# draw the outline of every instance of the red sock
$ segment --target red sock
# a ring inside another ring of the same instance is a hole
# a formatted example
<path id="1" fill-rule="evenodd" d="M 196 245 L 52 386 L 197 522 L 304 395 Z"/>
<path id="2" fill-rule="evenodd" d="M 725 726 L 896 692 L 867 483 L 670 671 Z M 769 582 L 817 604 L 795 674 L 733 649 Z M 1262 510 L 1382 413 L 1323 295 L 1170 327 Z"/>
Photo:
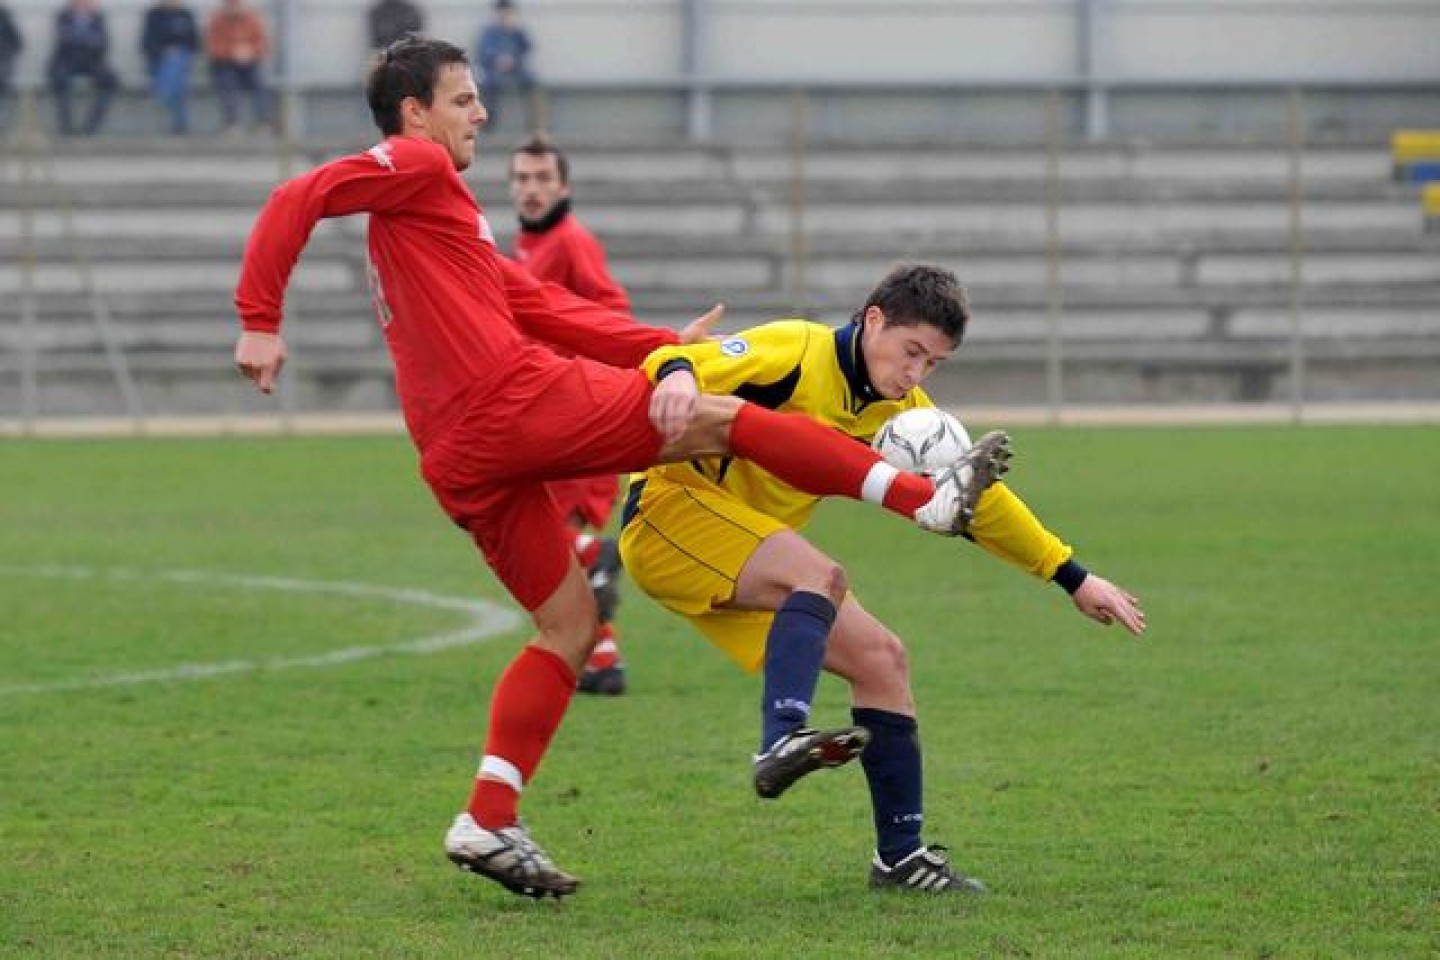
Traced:
<path id="1" fill-rule="evenodd" d="M 818 496 L 840 495 L 853 499 L 873 499 L 865 488 L 868 477 L 883 460 L 874 450 L 809 417 L 778 413 L 747 402 L 739 411 L 731 428 L 730 443 L 733 454 L 749 459 L 791 485 Z M 880 493 L 882 506 L 908 517 L 930 500 L 934 492 L 934 482 L 922 475 L 897 472 Z"/>
<path id="2" fill-rule="evenodd" d="M 491 697 L 490 718 L 481 771 L 501 775 L 505 780 L 476 779 L 467 810 L 483 828 L 495 829 L 516 823 L 519 792 L 530 780 L 562 720 L 576 687 L 576 677 L 568 665 L 556 654 L 535 646 L 527 646 L 510 664 L 497 682 Z"/>
<path id="3" fill-rule="evenodd" d="M 594 565 L 599 556 L 602 543 L 601 538 L 587 533 L 576 533 L 573 547 L 582 568 L 587 570 Z"/>
<path id="4" fill-rule="evenodd" d="M 612 625 L 608 623 L 602 623 L 597 632 L 597 642 L 585 665 L 585 670 L 594 671 L 606 669 L 615 665 L 620 659 L 615 631 Z"/>

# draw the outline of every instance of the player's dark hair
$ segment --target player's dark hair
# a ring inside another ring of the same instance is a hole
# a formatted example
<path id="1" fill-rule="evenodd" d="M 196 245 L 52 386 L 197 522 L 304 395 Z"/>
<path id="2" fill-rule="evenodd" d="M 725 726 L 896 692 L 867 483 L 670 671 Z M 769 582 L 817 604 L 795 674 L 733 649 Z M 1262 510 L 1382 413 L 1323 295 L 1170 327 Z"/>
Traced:
<path id="1" fill-rule="evenodd" d="M 569 165 L 568 158 L 555 142 L 542 132 L 536 132 L 512 151 L 512 162 L 514 156 L 523 154 L 536 157 L 555 156 L 561 184 L 569 184 Z"/>
<path id="2" fill-rule="evenodd" d="M 876 286 L 853 319 L 858 322 L 870 307 L 879 307 L 886 317 L 885 326 L 927 324 L 935 327 L 959 346 L 970 318 L 970 308 L 966 291 L 953 272 L 935 266 L 906 264 L 896 267 Z"/>
<path id="3" fill-rule="evenodd" d="M 427 106 L 432 104 L 436 85 L 442 68 L 452 64 L 468 65 L 468 58 L 463 50 L 447 42 L 408 33 L 394 42 L 381 53 L 368 78 L 366 86 L 367 101 L 376 124 L 385 136 L 399 134 L 403 128 L 400 107 L 405 98 L 414 97 Z"/>

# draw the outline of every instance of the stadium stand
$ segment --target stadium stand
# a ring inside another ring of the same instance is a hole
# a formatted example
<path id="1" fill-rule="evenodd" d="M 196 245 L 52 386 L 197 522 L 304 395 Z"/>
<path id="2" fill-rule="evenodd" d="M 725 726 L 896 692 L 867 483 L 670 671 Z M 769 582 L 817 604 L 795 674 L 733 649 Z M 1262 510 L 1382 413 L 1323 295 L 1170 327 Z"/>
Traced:
<path id="1" fill-rule="evenodd" d="M 1013 147 L 831 147 L 804 158 L 804 189 L 797 189 L 792 155 L 782 149 L 731 149 L 671 143 L 630 147 L 575 144 L 578 208 L 606 240 L 616 274 L 633 293 L 638 317 L 675 326 L 719 299 L 730 305 L 729 328 L 798 313 L 840 323 L 887 265 L 902 259 L 935 261 L 954 268 L 970 286 L 978 318 L 967 347 L 936 390 L 948 402 L 1036 403 L 1043 400 L 1048 316 L 1058 306 L 1068 400 L 1075 402 L 1283 401 L 1292 305 L 1301 309 L 1313 399 L 1434 399 L 1440 350 L 1440 257 L 1414 217 L 1413 189 L 1390 180 L 1384 148 L 1318 147 L 1304 155 L 1300 248 L 1292 246 L 1287 155 L 1282 148 L 1101 145 L 1068 149 L 1050 185 L 1043 151 Z M 105 138 L 0 160 L 9 188 L 0 193 L 0 292 L 7 307 L 0 314 L 0 418 L 127 412 L 126 403 L 150 414 L 237 413 L 276 409 L 248 393 L 229 367 L 235 326 L 228 302 L 246 232 L 263 198 L 282 174 L 360 143 L 308 142 L 286 160 L 271 143 L 230 146 Z M 302 262 L 289 302 L 294 381 L 288 407 L 301 412 L 390 409 L 389 363 L 365 291 L 363 223 L 324 223 Z M 491 145 L 470 176 L 503 244 L 514 230 L 503 181 L 505 148 Z M 1047 189 L 1058 199 L 1057 241 L 1047 232 Z M 1292 300 L 1298 248 L 1298 299 Z"/>

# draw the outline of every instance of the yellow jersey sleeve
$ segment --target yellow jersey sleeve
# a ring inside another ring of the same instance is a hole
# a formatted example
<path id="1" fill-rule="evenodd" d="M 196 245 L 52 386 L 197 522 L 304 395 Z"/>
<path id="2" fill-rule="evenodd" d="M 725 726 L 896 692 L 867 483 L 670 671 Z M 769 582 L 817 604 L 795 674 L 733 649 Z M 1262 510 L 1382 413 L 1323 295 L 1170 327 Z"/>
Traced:
<path id="1" fill-rule="evenodd" d="M 810 337 L 816 335 L 814 325 L 801 320 L 781 320 L 746 330 L 742 334 L 696 344 L 664 346 L 648 355 L 641 367 L 653 383 L 659 369 L 670 360 L 682 359 L 690 362 L 702 393 L 727 394 L 746 384 L 771 384 L 782 380 L 800 367 Z"/>
<path id="2" fill-rule="evenodd" d="M 1048 530 L 1022 500 L 1002 482 L 995 482 L 981 497 L 968 532 L 976 543 L 988 552 L 1041 579 L 1050 580 L 1060 566 L 1072 557 L 1074 550 Z"/>

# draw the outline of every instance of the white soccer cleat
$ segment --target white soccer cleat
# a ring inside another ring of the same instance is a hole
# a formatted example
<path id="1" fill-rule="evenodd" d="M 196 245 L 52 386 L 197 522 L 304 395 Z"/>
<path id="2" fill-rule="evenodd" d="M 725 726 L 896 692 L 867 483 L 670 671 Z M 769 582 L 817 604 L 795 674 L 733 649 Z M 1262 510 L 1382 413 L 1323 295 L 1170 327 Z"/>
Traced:
<path id="1" fill-rule="evenodd" d="M 959 536 L 967 532 L 982 494 L 1009 469 L 1009 461 L 1012 455 L 1009 435 L 1002 431 L 993 431 L 983 436 L 950 466 L 934 475 L 935 492 L 931 500 L 915 512 L 914 520 L 922 529 L 948 536 Z"/>
<path id="2" fill-rule="evenodd" d="M 535 898 L 553 897 L 558 898 L 575 892 L 580 881 L 558 869 L 546 854 L 530 837 L 525 827 L 519 823 L 493 831 L 480 827 L 469 813 L 460 813 L 445 836 L 445 850 L 448 858 L 461 869 L 492 879 L 514 893 Z"/>

